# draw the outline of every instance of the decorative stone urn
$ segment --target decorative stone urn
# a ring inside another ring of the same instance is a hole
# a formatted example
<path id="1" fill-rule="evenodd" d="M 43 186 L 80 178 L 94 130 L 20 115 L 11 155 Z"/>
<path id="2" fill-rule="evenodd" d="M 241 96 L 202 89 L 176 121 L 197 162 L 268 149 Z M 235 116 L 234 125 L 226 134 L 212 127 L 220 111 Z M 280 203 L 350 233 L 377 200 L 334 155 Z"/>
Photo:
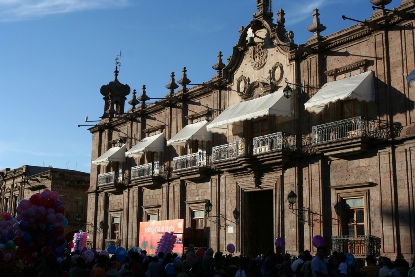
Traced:
<path id="1" fill-rule="evenodd" d="M 370 2 L 374 5 L 378 6 L 379 7 L 383 7 L 388 4 L 392 2 L 392 0 L 370 0 Z"/>

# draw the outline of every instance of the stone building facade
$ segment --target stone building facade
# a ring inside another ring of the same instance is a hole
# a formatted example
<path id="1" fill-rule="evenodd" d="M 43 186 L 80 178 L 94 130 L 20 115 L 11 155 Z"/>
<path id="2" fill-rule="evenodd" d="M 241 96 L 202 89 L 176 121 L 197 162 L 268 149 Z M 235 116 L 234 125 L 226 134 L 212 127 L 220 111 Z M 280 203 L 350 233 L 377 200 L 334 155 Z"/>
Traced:
<path id="1" fill-rule="evenodd" d="M 68 220 L 68 225 L 65 229 L 65 234 L 67 241 L 73 240 L 73 234 L 81 229 L 86 230 L 85 222 L 87 209 L 87 192 L 89 185 L 90 174 L 78 171 L 46 167 L 25 165 L 14 169 L 7 168 L 0 170 L 0 210 L 15 215 L 17 207 L 21 199 L 29 199 L 33 195 L 47 189 L 58 192 L 60 201 L 65 208 L 65 216 Z"/>
<path id="2" fill-rule="evenodd" d="M 253 256 L 273 248 L 276 237 L 285 240 L 285 252 L 296 253 L 308 248 L 314 253 L 313 238 L 320 235 L 329 249 L 352 253 L 361 258 L 369 253 L 394 257 L 401 255 L 410 260 L 414 253 L 414 182 L 412 162 L 414 158 L 414 109 L 415 89 L 409 86 L 406 77 L 415 67 L 414 38 L 415 0 L 403 0 L 393 11 L 384 7 L 392 1 L 372 1 L 376 8 L 368 20 L 327 36 L 322 36 L 325 26 L 320 22 L 318 10 L 314 11 L 312 24 L 307 28 L 313 34 L 304 45 L 295 45 L 292 32 L 286 31 L 284 11 L 279 9 L 275 22 L 269 0 L 258 0 L 253 20 L 244 27 L 230 57 L 225 65 L 220 52 L 213 68 L 218 73 L 206 82 L 192 86 L 185 67 L 177 84 L 173 72 L 167 88 L 169 92 L 164 99 L 152 103 L 144 85 L 140 96 L 133 90 L 129 109 L 123 109 L 131 88 L 119 81 L 117 67 L 114 80 L 101 88 L 105 103 L 102 120 L 90 129 L 93 138 L 91 179 L 88 194 L 88 224 L 96 227 L 90 235 L 92 245 L 101 249 L 114 240 L 123 247 L 138 246 L 140 222 L 184 219 L 183 246 L 196 245 L 226 252 L 228 243 L 234 244 L 238 253 Z"/>

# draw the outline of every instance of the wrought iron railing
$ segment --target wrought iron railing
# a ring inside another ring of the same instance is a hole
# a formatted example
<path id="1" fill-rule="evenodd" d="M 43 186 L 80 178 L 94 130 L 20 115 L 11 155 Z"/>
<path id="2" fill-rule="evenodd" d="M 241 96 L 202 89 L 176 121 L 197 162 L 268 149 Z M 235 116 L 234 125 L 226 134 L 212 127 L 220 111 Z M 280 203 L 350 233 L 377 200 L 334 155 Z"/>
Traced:
<path id="1" fill-rule="evenodd" d="M 143 177 L 158 176 L 160 172 L 160 164 L 157 160 L 157 162 L 149 163 L 132 167 L 131 170 L 131 180 Z"/>
<path id="2" fill-rule="evenodd" d="M 365 257 L 370 254 L 376 256 L 380 256 L 381 244 L 381 239 L 371 235 L 366 236 L 338 236 L 332 237 L 332 247 L 333 251 L 336 251 L 344 253 L 350 253 L 356 256 Z"/>
<path id="3" fill-rule="evenodd" d="M 279 150 L 287 149 L 296 150 L 296 136 L 288 133 L 280 132 L 253 138 L 253 155 Z"/>
<path id="4" fill-rule="evenodd" d="M 198 152 L 186 155 L 173 158 L 173 171 L 181 170 L 190 168 L 207 166 L 208 162 L 206 151 L 198 151 Z"/>
<path id="5" fill-rule="evenodd" d="M 113 184 L 115 181 L 115 171 L 112 172 L 104 173 L 98 175 L 98 185 Z"/>
<path id="6" fill-rule="evenodd" d="M 238 157 L 244 156 L 248 154 L 248 145 L 246 140 L 245 139 L 241 139 L 232 143 L 224 144 L 225 145 L 216 146 L 212 148 L 212 162 L 224 161 L 225 160 L 234 159 Z"/>
<path id="7" fill-rule="evenodd" d="M 318 144 L 353 138 L 369 137 L 374 138 L 383 138 L 385 139 L 389 137 L 389 132 L 387 122 L 382 120 L 366 118 L 362 116 L 351 118 L 320 125 L 312 126 L 312 144 Z"/>
<path id="8" fill-rule="evenodd" d="M 296 147 L 296 135 L 291 134 L 283 132 L 278 132 L 276 133 L 270 134 L 253 138 L 251 143 L 249 140 L 243 139 L 230 143 L 218 146 L 212 147 L 212 162 L 223 161 L 249 155 L 257 155 L 263 153 L 276 151 L 280 151 L 284 149 L 295 151 Z"/>
<path id="9" fill-rule="evenodd" d="M 109 249 L 107 248 L 111 245 L 113 245 L 118 248 L 119 247 L 121 246 L 121 239 L 105 239 L 105 249 Z"/>

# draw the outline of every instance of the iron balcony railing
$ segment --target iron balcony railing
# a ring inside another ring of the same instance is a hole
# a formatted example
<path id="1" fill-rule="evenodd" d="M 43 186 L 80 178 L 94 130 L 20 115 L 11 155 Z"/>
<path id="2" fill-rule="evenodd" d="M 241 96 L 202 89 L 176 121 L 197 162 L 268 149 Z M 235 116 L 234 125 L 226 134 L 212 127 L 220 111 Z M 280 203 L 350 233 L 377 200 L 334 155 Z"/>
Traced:
<path id="1" fill-rule="evenodd" d="M 198 152 L 186 155 L 173 158 L 173 171 L 174 171 L 193 168 L 198 167 L 203 167 L 208 165 L 208 161 L 206 151 L 198 151 Z"/>
<path id="2" fill-rule="evenodd" d="M 111 245 L 113 245 L 117 248 L 121 246 L 121 239 L 105 239 L 105 249 L 109 249 L 107 248 Z"/>
<path id="3" fill-rule="evenodd" d="M 212 150 L 212 162 L 216 162 L 223 161 L 249 155 L 257 155 L 262 153 L 269 152 L 280 151 L 284 149 L 291 150 L 295 150 L 296 139 L 295 135 L 283 132 L 279 132 L 271 134 L 253 138 L 252 143 L 245 139 L 242 139 L 235 142 L 213 147 Z"/>
<path id="4" fill-rule="evenodd" d="M 288 133 L 280 132 L 253 138 L 253 155 L 274 151 L 279 151 L 284 149 L 288 149 L 295 150 L 296 148 L 296 136 Z"/>
<path id="5" fill-rule="evenodd" d="M 131 170 L 131 180 L 143 177 L 158 176 L 160 172 L 160 164 L 157 160 L 157 162 L 149 163 L 132 167 Z"/>
<path id="6" fill-rule="evenodd" d="M 112 172 L 104 173 L 98 175 L 98 185 L 113 184 L 115 181 L 115 171 Z"/>
<path id="7" fill-rule="evenodd" d="M 234 142 L 218 146 L 213 147 L 212 150 L 212 162 L 225 161 L 225 160 L 234 159 L 238 157 L 247 155 L 248 154 L 247 147 L 247 143 L 245 139 L 243 139 Z"/>
<path id="8" fill-rule="evenodd" d="M 368 255 L 374 255 L 375 257 L 380 255 L 381 245 L 381 239 L 377 237 L 370 235 L 365 236 L 338 236 L 332 237 L 332 247 L 333 251 L 336 251 L 344 253 L 350 253 L 356 256 L 362 257 L 366 257 Z"/>
<path id="9" fill-rule="evenodd" d="M 369 137 L 374 138 L 388 138 L 389 132 L 385 121 L 366 118 L 362 116 L 359 116 L 351 118 L 342 120 L 328 123 L 327 124 L 317 125 L 312 127 L 312 144 L 318 144 L 353 138 Z"/>

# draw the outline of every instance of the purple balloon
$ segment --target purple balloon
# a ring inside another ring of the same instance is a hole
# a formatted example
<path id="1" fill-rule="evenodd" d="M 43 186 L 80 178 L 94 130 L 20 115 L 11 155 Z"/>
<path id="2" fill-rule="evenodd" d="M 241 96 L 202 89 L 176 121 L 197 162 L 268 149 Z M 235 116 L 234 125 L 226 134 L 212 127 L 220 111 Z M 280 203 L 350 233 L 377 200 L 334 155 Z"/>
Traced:
<path id="1" fill-rule="evenodd" d="M 324 246 L 324 238 L 322 236 L 318 235 L 316 235 L 315 237 L 314 235 L 312 242 L 313 246 L 315 246 L 317 248 L 323 246 Z"/>
<path id="2" fill-rule="evenodd" d="M 234 253 L 235 252 L 235 248 L 234 244 L 231 243 L 227 245 L 227 251 L 231 253 Z"/>
<path id="3" fill-rule="evenodd" d="M 282 238 L 276 238 L 275 241 L 275 246 L 278 247 L 285 248 L 285 240 Z"/>

